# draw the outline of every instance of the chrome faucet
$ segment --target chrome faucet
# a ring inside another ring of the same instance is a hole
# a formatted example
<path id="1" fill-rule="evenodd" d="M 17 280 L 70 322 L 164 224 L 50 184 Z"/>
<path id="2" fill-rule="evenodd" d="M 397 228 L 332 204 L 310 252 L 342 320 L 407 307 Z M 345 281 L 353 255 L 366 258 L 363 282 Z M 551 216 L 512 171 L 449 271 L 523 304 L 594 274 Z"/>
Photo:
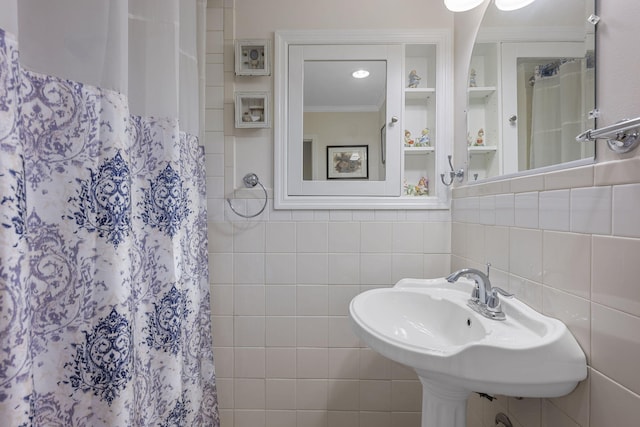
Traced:
<path id="1" fill-rule="evenodd" d="M 454 283 L 461 277 L 467 277 L 475 281 L 475 285 L 468 303 L 469 307 L 486 317 L 497 320 L 504 320 L 505 318 L 498 295 L 498 293 L 509 298 L 513 295 L 498 287 L 492 287 L 489 277 L 489 270 L 490 264 L 487 264 L 487 274 L 472 268 L 465 268 L 457 271 L 446 277 L 446 280 L 450 283 Z"/>
<path id="2" fill-rule="evenodd" d="M 479 270 L 471 268 L 464 268 L 453 273 L 445 279 L 450 283 L 454 283 L 461 277 L 468 277 L 474 280 L 476 284 L 471 298 L 481 304 L 486 304 L 488 299 L 488 295 L 491 291 L 491 285 L 489 277 Z"/>

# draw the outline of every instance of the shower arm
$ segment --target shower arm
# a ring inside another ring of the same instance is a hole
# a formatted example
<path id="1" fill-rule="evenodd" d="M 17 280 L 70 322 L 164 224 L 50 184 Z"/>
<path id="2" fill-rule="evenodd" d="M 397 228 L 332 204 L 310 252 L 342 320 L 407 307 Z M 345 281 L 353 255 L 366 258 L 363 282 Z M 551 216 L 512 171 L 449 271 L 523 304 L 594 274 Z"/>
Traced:
<path id="1" fill-rule="evenodd" d="M 266 190 L 263 184 L 259 180 L 258 176 L 254 173 L 247 173 L 243 178 L 244 185 L 248 188 L 253 188 L 257 185 L 260 185 L 264 193 L 265 200 L 263 205 L 261 209 L 256 213 L 251 215 L 247 215 L 239 212 L 234 208 L 230 199 L 231 198 L 226 199 L 228 203 L 231 210 L 237 215 L 244 218 L 253 218 L 258 216 L 265 210 L 268 200 L 268 195 Z"/>

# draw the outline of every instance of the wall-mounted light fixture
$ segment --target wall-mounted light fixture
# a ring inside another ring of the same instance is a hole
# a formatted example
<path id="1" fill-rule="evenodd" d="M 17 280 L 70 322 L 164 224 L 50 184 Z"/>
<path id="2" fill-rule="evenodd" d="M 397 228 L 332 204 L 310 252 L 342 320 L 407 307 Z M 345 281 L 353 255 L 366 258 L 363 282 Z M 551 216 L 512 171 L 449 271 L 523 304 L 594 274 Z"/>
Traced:
<path id="1" fill-rule="evenodd" d="M 495 0 L 495 4 L 497 8 L 503 11 L 508 11 L 517 10 L 530 4 L 535 0 Z"/>
<path id="2" fill-rule="evenodd" d="M 450 11 L 457 12 L 461 12 L 470 10 L 480 5 L 485 0 L 444 0 L 445 5 Z"/>
<path id="3" fill-rule="evenodd" d="M 485 0 L 444 0 L 444 4 L 450 11 L 457 12 L 462 12 L 470 10 L 480 5 Z M 534 0 L 495 0 L 495 6 L 502 11 L 509 11 L 516 10 L 531 4 Z"/>

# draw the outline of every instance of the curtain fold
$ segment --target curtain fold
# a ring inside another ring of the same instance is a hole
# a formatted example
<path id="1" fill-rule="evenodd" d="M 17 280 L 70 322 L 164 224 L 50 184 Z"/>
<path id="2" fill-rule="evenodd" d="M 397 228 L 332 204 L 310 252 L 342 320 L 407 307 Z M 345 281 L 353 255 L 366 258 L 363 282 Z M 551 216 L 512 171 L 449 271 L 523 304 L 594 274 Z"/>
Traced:
<path id="1" fill-rule="evenodd" d="M 198 91 L 202 38 L 195 30 L 207 4 L 202 1 L 40 1 L 22 0 L 12 6 L 18 15 L 13 23 L 0 22 L 20 35 L 0 30 L 0 416 L 8 426 L 219 426 L 210 318 L 204 153 L 198 137 L 199 98 Z M 60 18 L 52 32 L 24 24 L 32 13 Z M 37 59 L 43 45 L 56 52 Z M 124 35 L 113 33 L 115 27 L 126 30 Z M 89 14 L 93 19 L 76 27 Z"/>
<path id="2" fill-rule="evenodd" d="M 587 76 L 584 59 L 576 59 L 559 65 L 555 74 L 536 79 L 532 99 L 532 120 L 530 158 L 530 167 L 535 168 L 562 163 L 582 158 L 582 147 L 575 142 L 575 136 L 582 132 L 586 127 L 585 106 L 585 80 Z"/>

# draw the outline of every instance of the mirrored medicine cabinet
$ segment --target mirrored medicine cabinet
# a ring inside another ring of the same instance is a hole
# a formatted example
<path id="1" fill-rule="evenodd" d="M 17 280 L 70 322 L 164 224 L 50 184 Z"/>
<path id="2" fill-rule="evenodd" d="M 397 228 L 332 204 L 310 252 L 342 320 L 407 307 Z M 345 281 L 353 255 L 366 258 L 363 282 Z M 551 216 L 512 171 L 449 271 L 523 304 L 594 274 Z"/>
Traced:
<path id="1" fill-rule="evenodd" d="M 452 81 L 452 48 L 448 29 L 428 31 L 277 31 L 275 37 L 275 113 L 274 134 L 275 148 L 274 207 L 280 209 L 413 209 L 447 208 L 448 190 L 440 181 L 439 175 L 448 165 L 446 156 L 452 152 Z"/>

